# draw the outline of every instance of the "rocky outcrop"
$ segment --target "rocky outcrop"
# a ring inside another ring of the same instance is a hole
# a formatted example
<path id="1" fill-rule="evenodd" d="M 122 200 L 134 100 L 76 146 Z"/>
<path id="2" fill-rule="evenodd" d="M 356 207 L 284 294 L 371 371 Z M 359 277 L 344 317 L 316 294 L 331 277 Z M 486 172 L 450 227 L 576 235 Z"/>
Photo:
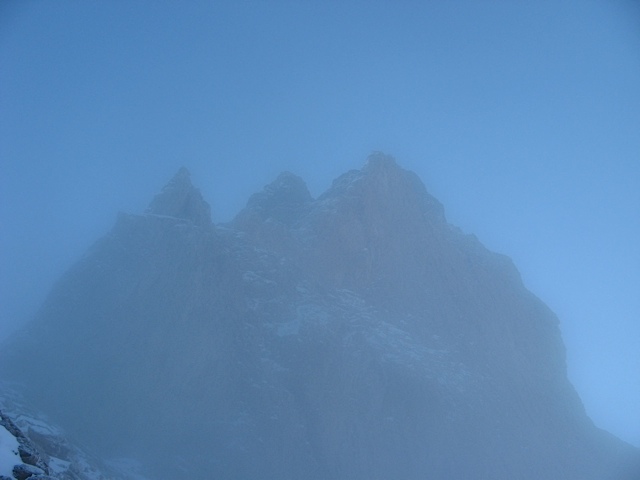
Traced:
<path id="1" fill-rule="evenodd" d="M 85 444 L 111 457 L 131 453 L 148 464 L 154 478 L 266 478 L 323 480 L 422 479 L 623 480 L 638 472 L 638 451 L 593 427 L 566 375 L 564 350 L 556 316 L 524 286 L 510 259 L 487 250 L 475 239 L 447 223 L 442 205 L 428 193 L 419 178 L 384 154 L 375 154 L 364 167 L 337 178 L 329 190 L 314 200 L 301 179 L 286 172 L 252 198 L 231 223 L 209 227 L 207 205 L 181 170 L 143 215 L 121 215 L 115 228 L 60 280 L 16 348 L 10 344 L 1 355 L 5 374 L 30 379 L 23 391 Z"/>
<path id="2" fill-rule="evenodd" d="M 209 204 L 202 198 L 200 191 L 193 186 L 190 180 L 190 172 L 183 166 L 172 179 L 152 201 L 145 213 L 153 215 L 157 215 L 177 218 L 189 220 L 195 224 L 201 226 L 212 226 L 210 208 Z"/>
<path id="3" fill-rule="evenodd" d="M 5 428 L 10 437 L 3 436 L 0 430 L 0 480 L 146 480 L 139 467 L 131 459 L 127 463 L 120 461 L 109 465 L 102 459 L 70 442 L 60 428 L 54 425 L 40 413 L 25 405 L 22 397 L 12 386 L 0 382 L 0 429 Z M 15 447 L 11 448 L 11 438 Z"/>
<path id="4" fill-rule="evenodd" d="M 234 222 L 238 223 L 249 224 L 253 222 L 276 222 L 290 227 L 296 224 L 308 211 L 313 200 L 303 180 L 299 177 L 289 172 L 283 172 L 273 182 L 265 187 L 263 191 L 252 195 L 248 202 L 246 207 L 238 216 Z"/>
<path id="5" fill-rule="evenodd" d="M 45 475 L 49 475 L 48 457 L 40 451 L 34 443 L 29 439 L 25 435 L 15 424 L 6 413 L 0 411 L 0 426 L 5 428 L 16 440 L 18 445 L 16 461 L 19 459 L 22 463 L 18 462 L 12 468 L 13 477 L 19 480 L 23 480 L 27 478 L 41 478 Z"/>

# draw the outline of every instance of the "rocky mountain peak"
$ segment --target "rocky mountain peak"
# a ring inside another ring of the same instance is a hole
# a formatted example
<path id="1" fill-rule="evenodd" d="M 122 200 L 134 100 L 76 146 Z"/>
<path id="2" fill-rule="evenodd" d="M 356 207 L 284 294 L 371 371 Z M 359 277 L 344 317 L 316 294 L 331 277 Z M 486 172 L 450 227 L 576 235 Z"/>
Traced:
<path id="1" fill-rule="evenodd" d="M 374 152 L 368 156 L 365 166 L 363 167 L 363 171 L 370 172 L 390 171 L 395 169 L 402 170 L 397 164 L 394 157 L 390 155 L 383 152 L 378 151 Z"/>
<path id="2" fill-rule="evenodd" d="M 353 170 L 344 174 L 336 179 L 329 190 L 318 199 L 330 203 L 351 203 L 355 202 L 361 204 L 361 208 L 372 212 L 376 215 L 385 215 L 397 219 L 398 215 L 406 216 L 408 212 L 419 212 L 419 216 L 425 216 L 440 223 L 445 223 L 444 209 L 440 202 L 429 194 L 419 177 L 414 173 L 400 167 L 392 156 L 379 152 L 375 152 L 369 156 L 366 163 L 361 170 Z"/>
<path id="3" fill-rule="evenodd" d="M 304 181 L 299 177 L 290 172 L 283 172 L 272 182 L 266 186 L 262 191 L 251 196 L 246 207 L 237 217 L 237 221 L 241 223 L 245 222 L 250 218 L 256 218 L 261 221 L 274 221 L 286 225 L 291 225 L 296 222 L 304 212 L 306 212 L 313 199 Z"/>
<path id="4" fill-rule="evenodd" d="M 195 224 L 201 226 L 212 226 L 210 208 L 209 204 L 204 200 L 199 190 L 191 184 L 190 173 L 185 167 L 182 167 L 154 198 L 145 212 L 147 214 L 172 217 L 189 220 Z"/>
<path id="5" fill-rule="evenodd" d="M 301 205 L 311 202 L 312 198 L 303 179 L 296 175 L 290 172 L 283 172 L 271 183 L 264 188 L 263 192 L 257 194 L 251 197 L 248 203 L 250 207 L 269 209 L 271 207 L 277 207 L 285 204 L 294 205 Z"/>
<path id="6" fill-rule="evenodd" d="M 373 154 L 362 169 L 343 174 L 315 201 L 301 179 L 286 172 L 253 196 L 233 222 L 214 231 L 192 226 L 210 223 L 209 208 L 190 181 L 187 169 L 181 169 L 150 205 L 147 215 L 129 215 L 60 280 L 22 338 L 0 348 L 0 376 L 22 385 L 26 399 L 105 458 L 134 457 L 151 470 L 151 478 L 278 478 L 284 480 L 452 479 L 497 480 L 638 480 L 639 452 L 593 427 L 567 377 L 563 343 L 554 314 L 522 284 L 512 264 L 446 222 L 440 203 L 430 195 L 418 177 L 384 154 Z"/>
<path id="7" fill-rule="evenodd" d="M 329 190 L 318 198 L 316 211 L 326 220 L 332 218 L 339 224 L 351 225 L 346 229 L 351 231 L 360 225 L 365 233 L 361 235 L 350 234 L 351 238 L 361 237 L 369 239 L 384 237 L 392 238 L 407 237 L 407 233 L 426 228 L 430 229 L 443 227 L 446 223 L 443 206 L 428 193 L 424 185 L 417 175 L 398 166 L 392 156 L 381 153 L 375 153 L 370 156 L 362 169 L 349 171 L 336 179 Z"/>

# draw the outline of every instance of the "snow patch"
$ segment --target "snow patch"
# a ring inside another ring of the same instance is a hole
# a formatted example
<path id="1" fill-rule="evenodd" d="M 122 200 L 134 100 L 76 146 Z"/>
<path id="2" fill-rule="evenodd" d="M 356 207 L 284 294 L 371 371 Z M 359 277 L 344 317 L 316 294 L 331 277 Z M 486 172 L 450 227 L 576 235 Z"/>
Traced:
<path id="1" fill-rule="evenodd" d="M 19 445 L 17 440 L 4 426 L 0 426 L 0 476 L 5 476 L 11 478 L 13 477 L 12 469 L 14 465 L 21 464 L 22 462 L 18 454 L 18 447 Z"/>
<path id="2" fill-rule="evenodd" d="M 49 465 L 50 471 L 54 474 L 61 474 L 66 473 L 70 469 L 71 463 L 70 461 L 66 461 L 55 457 L 50 457 L 49 461 Z"/>

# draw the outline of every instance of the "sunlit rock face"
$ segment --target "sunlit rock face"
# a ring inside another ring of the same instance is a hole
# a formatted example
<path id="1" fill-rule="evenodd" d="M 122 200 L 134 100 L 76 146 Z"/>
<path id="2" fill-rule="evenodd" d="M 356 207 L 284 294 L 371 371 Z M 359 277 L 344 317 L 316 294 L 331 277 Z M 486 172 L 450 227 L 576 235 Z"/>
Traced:
<path id="1" fill-rule="evenodd" d="M 58 282 L 30 327 L 1 353 L 4 375 L 20 380 L 27 395 L 83 442 L 108 456 L 133 456 L 145 461 L 152 478 L 314 479 L 318 480 L 397 479 L 632 479 L 638 452 L 592 425 L 566 375 L 564 349 L 554 313 L 524 287 L 510 259 L 486 250 L 477 239 L 447 224 L 442 205 L 428 193 L 418 176 L 399 167 L 391 157 L 376 153 L 362 169 L 343 174 L 322 196 L 313 200 L 301 178 L 286 172 L 250 199 L 245 209 L 229 224 L 212 226 L 208 206 L 182 169 L 142 215 L 121 215 L 112 231 L 100 241 Z"/>

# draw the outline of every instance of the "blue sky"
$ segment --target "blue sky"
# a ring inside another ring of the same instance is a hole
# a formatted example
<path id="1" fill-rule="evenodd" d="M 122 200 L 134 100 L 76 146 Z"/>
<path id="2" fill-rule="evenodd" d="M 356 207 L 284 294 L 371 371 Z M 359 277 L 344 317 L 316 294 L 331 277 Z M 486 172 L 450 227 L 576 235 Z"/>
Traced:
<path id="1" fill-rule="evenodd" d="M 558 314 L 567 348 L 569 373 L 595 423 L 640 446 L 640 136 L 640 6 L 632 0 L 399 2 L 370 1 L 168 2 L 145 1 L 63 2 L 3 1 L 0 6 L 0 336 L 6 335 L 18 320 L 33 313 L 56 278 L 113 224 L 117 211 L 139 212 L 180 166 L 185 165 L 211 205 L 215 222 L 230 220 L 248 198 L 285 169 L 304 177 L 313 195 L 319 195 L 341 172 L 361 166 L 370 151 L 381 150 L 394 155 L 401 165 L 418 173 L 431 193 L 444 203 L 449 221 L 475 235 L 489 248 L 512 257 L 526 284 Z"/>

